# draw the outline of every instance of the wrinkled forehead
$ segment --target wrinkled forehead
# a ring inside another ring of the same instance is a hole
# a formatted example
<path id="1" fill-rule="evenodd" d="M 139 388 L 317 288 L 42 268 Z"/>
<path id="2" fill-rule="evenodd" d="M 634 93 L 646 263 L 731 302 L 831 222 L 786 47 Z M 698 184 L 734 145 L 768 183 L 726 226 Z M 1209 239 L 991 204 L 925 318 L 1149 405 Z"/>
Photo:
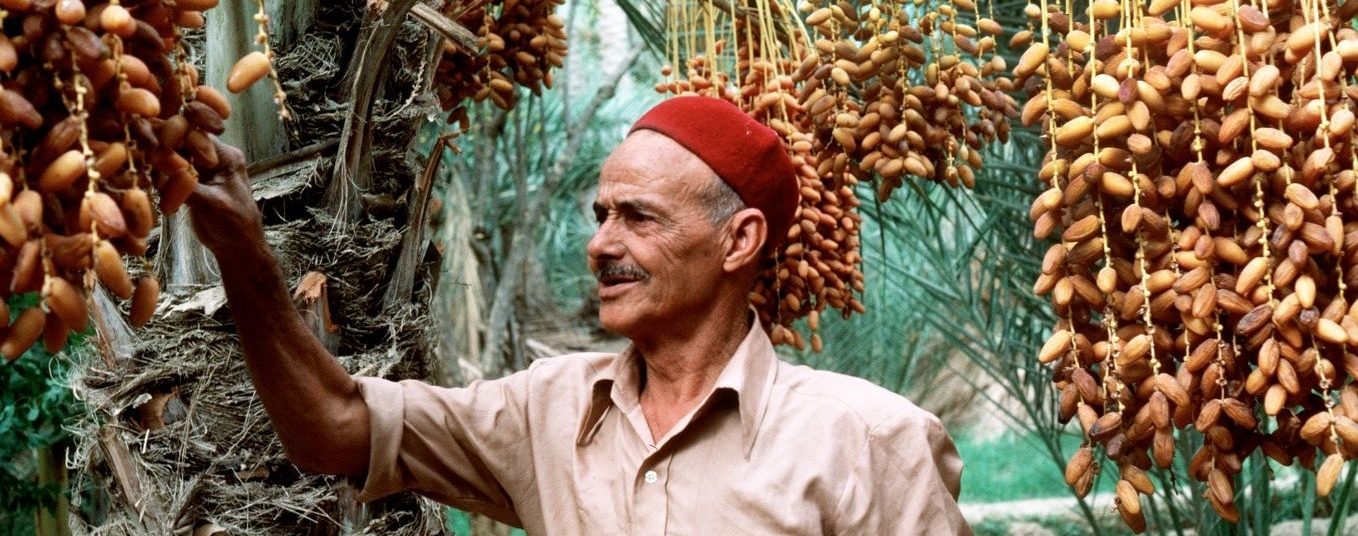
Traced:
<path id="1" fill-rule="evenodd" d="M 718 180 L 715 173 L 706 163 L 680 144 L 661 134 L 652 131 L 640 130 L 628 136 L 606 159 L 601 170 L 599 186 L 601 199 L 608 192 L 647 192 L 663 195 L 676 195 L 688 192 L 695 192 L 709 187 L 714 180 Z"/>

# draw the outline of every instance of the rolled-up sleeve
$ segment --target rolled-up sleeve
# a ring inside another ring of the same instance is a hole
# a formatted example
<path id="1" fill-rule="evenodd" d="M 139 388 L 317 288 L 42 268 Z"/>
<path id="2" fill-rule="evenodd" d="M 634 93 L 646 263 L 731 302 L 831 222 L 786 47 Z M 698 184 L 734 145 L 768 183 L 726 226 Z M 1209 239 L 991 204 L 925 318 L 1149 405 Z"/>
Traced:
<path id="1" fill-rule="evenodd" d="M 526 414 L 528 370 L 499 380 L 477 382 L 465 388 L 443 388 L 412 380 L 397 382 L 371 377 L 355 377 L 368 409 L 371 435 L 369 468 L 366 477 L 355 484 L 360 486 L 359 501 L 370 501 L 402 490 L 411 490 L 441 502 L 520 526 L 512 497 L 532 484 L 533 466 Z"/>
<path id="2" fill-rule="evenodd" d="M 962 463 L 954 444 L 939 420 L 932 415 L 916 410 L 904 418 L 878 427 L 872 431 L 844 487 L 836 513 L 835 534 L 922 535 L 971 535 L 972 531 L 962 515 L 957 501 L 960 491 Z"/>

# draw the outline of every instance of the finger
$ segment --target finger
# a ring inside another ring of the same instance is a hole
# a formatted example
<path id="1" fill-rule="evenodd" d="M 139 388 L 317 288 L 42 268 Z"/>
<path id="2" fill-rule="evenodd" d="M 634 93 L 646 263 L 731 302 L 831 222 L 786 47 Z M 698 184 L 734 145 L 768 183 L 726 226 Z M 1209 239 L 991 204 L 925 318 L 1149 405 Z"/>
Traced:
<path id="1" fill-rule="evenodd" d="M 218 168 L 223 169 L 238 170 L 242 176 L 246 176 L 246 167 L 247 163 L 244 155 L 242 151 L 236 147 L 223 142 L 216 135 L 209 135 L 218 153 Z"/>
<path id="2" fill-rule="evenodd" d="M 200 184 L 224 184 L 231 180 L 231 173 L 221 166 L 219 155 L 219 163 L 215 166 L 209 167 L 205 165 L 198 159 L 190 159 L 191 164 Z"/>
<path id="3" fill-rule="evenodd" d="M 246 172 L 244 155 L 240 150 L 219 140 L 216 136 L 208 135 L 217 154 L 217 162 L 211 167 L 203 165 L 195 159 L 194 164 L 201 182 L 212 184 L 220 184 L 237 180 L 243 183 L 248 183 L 248 176 Z"/>

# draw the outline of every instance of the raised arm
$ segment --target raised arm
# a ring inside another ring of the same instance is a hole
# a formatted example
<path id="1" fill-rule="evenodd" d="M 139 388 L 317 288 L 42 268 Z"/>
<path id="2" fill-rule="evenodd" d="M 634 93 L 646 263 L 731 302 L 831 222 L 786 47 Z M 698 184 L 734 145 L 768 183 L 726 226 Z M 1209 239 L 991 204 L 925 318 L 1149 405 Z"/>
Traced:
<path id="1" fill-rule="evenodd" d="M 200 170 L 200 183 L 188 202 L 193 227 L 200 240 L 215 254 L 252 381 L 291 461 L 305 470 L 329 474 L 362 475 L 367 472 L 370 444 L 369 415 L 357 383 L 336 361 L 307 328 L 291 300 L 280 267 L 264 238 L 261 214 L 250 192 L 243 154 L 236 148 L 217 142 L 220 165 L 216 170 Z"/>

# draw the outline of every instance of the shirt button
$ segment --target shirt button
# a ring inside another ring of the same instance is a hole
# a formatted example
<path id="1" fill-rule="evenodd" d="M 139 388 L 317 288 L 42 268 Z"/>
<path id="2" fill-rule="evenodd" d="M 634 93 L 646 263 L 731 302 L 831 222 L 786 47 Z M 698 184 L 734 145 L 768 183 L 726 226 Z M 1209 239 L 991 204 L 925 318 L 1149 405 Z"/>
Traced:
<path id="1" fill-rule="evenodd" d="M 652 470 L 648 470 L 648 471 L 644 473 L 644 481 L 649 484 L 655 483 L 658 479 L 658 475 L 656 471 Z"/>

